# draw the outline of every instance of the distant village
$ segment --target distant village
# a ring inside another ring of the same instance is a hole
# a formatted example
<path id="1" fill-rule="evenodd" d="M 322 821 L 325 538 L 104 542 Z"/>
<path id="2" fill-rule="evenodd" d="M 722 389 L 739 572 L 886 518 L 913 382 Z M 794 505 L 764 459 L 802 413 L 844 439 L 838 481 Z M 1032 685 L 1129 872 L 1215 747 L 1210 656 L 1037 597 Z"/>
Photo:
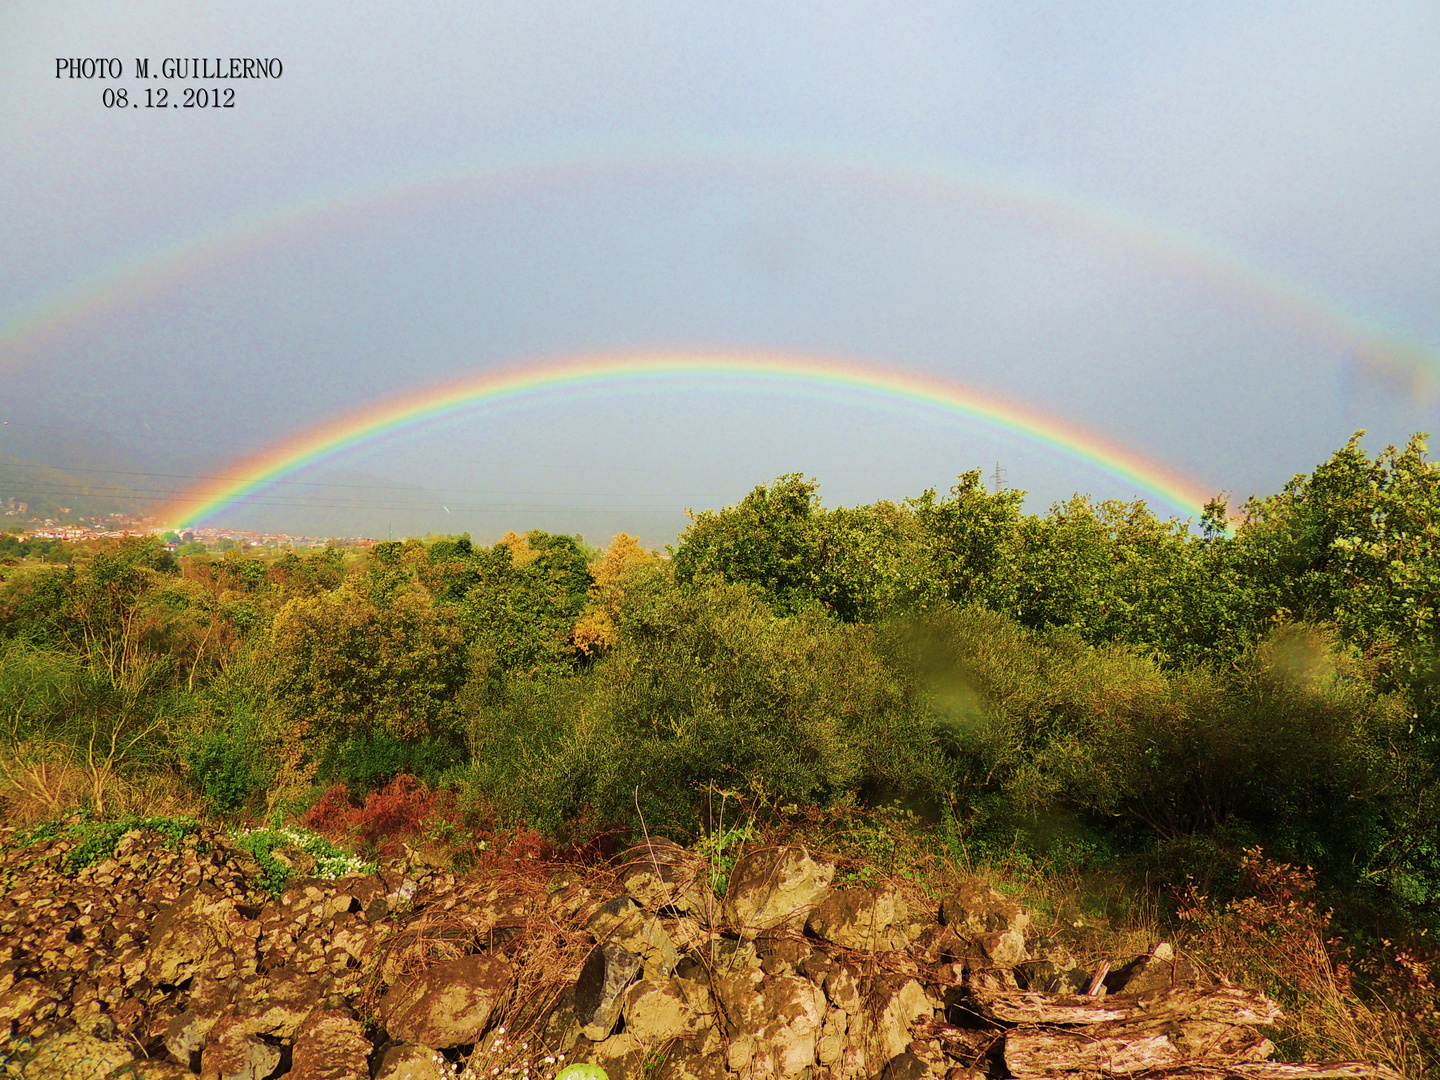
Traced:
<path id="1" fill-rule="evenodd" d="M 240 529 L 206 527 L 172 531 L 147 518 L 118 513 L 102 516 L 69 518 L 71 511 L 67 506 L 58 508 L 64 519 L 47 517 L 36 521 L 31 518 L 29 504 L 11 497 L 0 502 L 2 516 L 17 520 L 12 527 L 0 523 L 0 532 L 15 532 L 27 537 L 75 542 L 141 535 L 162 536 L 169 551 L 175 552 L 190 546 L 192 552 L 198 546 L 208 551 L 245 550 L 253 548 L 294 549 L 336 547 L 369 547 L 379 541 L 368 537 L 332 537 L 260 532 Z"/>

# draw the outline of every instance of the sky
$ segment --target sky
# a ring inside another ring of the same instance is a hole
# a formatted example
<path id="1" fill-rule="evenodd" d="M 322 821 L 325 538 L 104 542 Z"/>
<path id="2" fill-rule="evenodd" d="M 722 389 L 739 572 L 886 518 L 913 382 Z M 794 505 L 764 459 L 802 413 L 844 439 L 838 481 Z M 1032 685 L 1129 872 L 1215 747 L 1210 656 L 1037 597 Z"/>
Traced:
<path id="1" fill-rule="evenodd" d="M 330 423 L 455 380 L 599 355 L 795 355 L 927 379 L 1003 401 L 1238 502 L 1310 470 L 1361 427 L 1370 451 L 1437 427 L 1440 410 L 1440 9 L 1432 3 L 826 3 L 691 5 L 647 3 L 11 3 L 0 11 L 0 462 L 51 466 L 169 504 Z M 653 545 L 673 542 L 691 510 L 720 507 L 784 473 L 818 477 L 827 506 L 945 491 L 969 468 L 1024 490 L 1032 513 L 1072 495 L 1146 500 L 1161 516 L 1186 512 L 1158 491 L 1026 432 L 878 392 L 720 375 L 541 389 L 391 429 L 308 463 L 205 515 L 203 524 L 352 536 L 544 528 L 602 543 L 622 529 Z M 165 58 L 278 58 L 283 74 L 262 80 L 135 78 L 139 56 L 156 76 Z M 57 78 L 57 58 L 117 57 L 121 79 Z M 194 89 L 233 96 L 233 107 L 175 108 Z"/>

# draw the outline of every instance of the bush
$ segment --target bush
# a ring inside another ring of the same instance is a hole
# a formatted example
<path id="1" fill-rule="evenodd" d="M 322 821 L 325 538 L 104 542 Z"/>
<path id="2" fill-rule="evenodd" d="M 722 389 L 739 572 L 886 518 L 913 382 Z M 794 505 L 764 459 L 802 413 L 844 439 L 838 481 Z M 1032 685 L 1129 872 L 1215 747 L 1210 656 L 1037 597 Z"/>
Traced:
<path id="1" fill-rule="evenodd" d="M 368 791 L 385 786 L 402 773 L 408 773 L 431 787 L 437 786 L 443 775 L 464 764 L 466 757 L 464 745 L 443 736 L 406 742 L 382 730 L 368 736 L 356 736 L 337 746 L 322 759 L 317 774 L 322 783 L 337 779 L 343 780 L 352 794 L 359 796 Z"/>

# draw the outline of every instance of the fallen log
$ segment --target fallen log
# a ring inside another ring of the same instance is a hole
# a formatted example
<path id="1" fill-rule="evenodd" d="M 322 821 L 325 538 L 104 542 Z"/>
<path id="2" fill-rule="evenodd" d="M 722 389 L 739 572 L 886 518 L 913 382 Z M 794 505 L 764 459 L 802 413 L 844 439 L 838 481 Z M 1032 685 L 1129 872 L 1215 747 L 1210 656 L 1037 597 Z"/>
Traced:
<path id="1" fill-rule="evenodd" d="M 1053 1025 L 1089 1025 L 1143 1020 L 1178 1019 L 1201 1019 L 1219 1023 L 1258 1025 L 1272 1024 L 1282 1015 L 1278 1006 L 1261 992 L 1233 987 L 1198 988 L 1183 987 L 1158 995 L 1097 997 L 982 988 L 973 987 L 970 995 L 981 1015 L 1003 1023 Z"/>

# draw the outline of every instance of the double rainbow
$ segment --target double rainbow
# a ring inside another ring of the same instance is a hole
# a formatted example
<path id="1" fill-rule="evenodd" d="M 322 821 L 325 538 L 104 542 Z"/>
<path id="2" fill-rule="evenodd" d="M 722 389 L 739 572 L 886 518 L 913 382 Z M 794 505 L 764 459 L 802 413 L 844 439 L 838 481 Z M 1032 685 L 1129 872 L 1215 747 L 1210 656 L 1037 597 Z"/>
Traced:
<path id="1" fill-rule="evenodd" d="M 848 391 L 868 398 L 928 407 L 1031 440 L 1076 463 L 1089 465 L 1190 517 L 1198 518 L 1209 495 L 1202 488 L 1157 462 L 1058 419 L 934 376 L 809 355 L 746 351 L 659 351 L 640 353 L 584 355 L 513 366 L 433 386 L 402 397 L 378 402 L 302 433 L 258 455 L 237 463 L 228 477 L 210 479 L 165 509 L 161 516 L 173 528 L 192 527 L 213 518 L 275 482 L 357 446 L 401 430 L 466 411 L 531 396 L 632 387 L 659 380 L 684 379 L 689 386 L 737 381 L 805 392 Z"/>

